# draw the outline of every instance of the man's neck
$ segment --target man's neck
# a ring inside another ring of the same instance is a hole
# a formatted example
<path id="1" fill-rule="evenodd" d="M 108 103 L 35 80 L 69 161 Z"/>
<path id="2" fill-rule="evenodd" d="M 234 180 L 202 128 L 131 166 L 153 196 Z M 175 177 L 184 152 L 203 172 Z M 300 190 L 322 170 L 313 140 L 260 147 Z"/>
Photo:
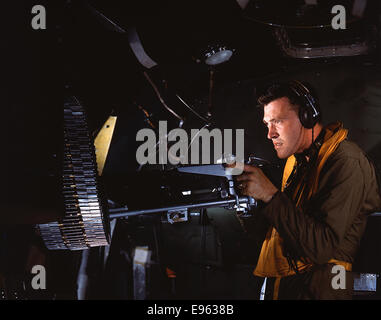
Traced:
<path id="1" fill-rule="evenodd" d="M 315 143 L 318 138 L 320 139 L 319 135 L 320 135 L 323 129 L 322 125 L 320 124 L 316 124 L 313 128 L 308 130 L 306 137 L 306 146 L 301 153 L 303 155 L 304 155 L 307 161 L 307 163 L 310 159 L 311 152 L 311 148 Z"/>

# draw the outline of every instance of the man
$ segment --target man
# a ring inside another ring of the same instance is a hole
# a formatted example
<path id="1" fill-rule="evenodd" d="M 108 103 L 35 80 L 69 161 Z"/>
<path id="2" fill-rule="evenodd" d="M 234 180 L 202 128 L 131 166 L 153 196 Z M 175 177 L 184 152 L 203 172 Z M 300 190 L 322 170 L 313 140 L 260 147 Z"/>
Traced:
<path id="1" fill-rule="evenodd" d="M 269 225 L 253 275 L 266 278 L 266 299 L 351 299 L 353 280 L 351 273 L 352 265 L 366 224 L 367 216 L 381 208 L 381 198 L 374 167 L 359 147 L 346 139 L 347 133 L 340 122 L 323 127 L 317 100 L 305 84 L 295 81 L 285 84 L 273 85 L 259 100 L 264 112 L 263 122 L 268 127 L 268 139 L 272 140 L 278 157 L 287 160 L 284 170 L 281 191 L 259 169 L 245 164 L 243 174 L 237 177 L 242 194 L 250 196 L 262 201 L 263 205 L 258 214 L 264 217 Z M 334 278 L 340 270 L 345 274 L 345 279 L 340 281 Z"/>

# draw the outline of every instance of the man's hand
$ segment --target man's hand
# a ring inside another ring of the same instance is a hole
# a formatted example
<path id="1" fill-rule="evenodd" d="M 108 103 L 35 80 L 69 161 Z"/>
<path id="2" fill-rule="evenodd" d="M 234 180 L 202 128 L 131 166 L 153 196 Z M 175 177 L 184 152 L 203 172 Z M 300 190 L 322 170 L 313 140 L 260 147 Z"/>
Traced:
<path id="1" fill-rule="evenodd" d="M 243 171 L 245 172 L 238 176 L 237 175 L 238 187 L 244 195 L 250 196 L 257 200 L 261 200 L 266 203 L 270 201 L 274 195 L 278 190 L 259 168 L 249 165 L 244 165 Z"/>

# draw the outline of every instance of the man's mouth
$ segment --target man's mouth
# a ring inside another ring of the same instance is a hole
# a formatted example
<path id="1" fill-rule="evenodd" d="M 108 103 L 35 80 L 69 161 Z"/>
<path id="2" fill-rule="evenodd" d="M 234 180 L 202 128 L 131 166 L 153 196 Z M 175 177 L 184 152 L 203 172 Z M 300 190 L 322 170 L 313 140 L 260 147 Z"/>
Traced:
<path id="1" fill-rule="evenodd" d="M 274 148 L 277 149 L 281 147 L 282 145 L 282 143 L 272 143 L 274 144 Z"/>

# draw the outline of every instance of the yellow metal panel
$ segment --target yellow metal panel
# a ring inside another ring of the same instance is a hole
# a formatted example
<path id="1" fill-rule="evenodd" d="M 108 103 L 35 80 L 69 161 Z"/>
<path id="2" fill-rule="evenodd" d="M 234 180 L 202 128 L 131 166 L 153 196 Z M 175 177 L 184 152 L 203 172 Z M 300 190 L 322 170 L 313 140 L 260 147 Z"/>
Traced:
<path id="1" fill-rule="evenodd" d="M 103 175 L 102 174 L 107 157 L 112 138 L 116 123 L 117 117 L 115 116 L 110 116 L 106 121 L 95 139 L 94 144 L 95 148 L 96 156 L 98 171 L 99 176 Z"/>

